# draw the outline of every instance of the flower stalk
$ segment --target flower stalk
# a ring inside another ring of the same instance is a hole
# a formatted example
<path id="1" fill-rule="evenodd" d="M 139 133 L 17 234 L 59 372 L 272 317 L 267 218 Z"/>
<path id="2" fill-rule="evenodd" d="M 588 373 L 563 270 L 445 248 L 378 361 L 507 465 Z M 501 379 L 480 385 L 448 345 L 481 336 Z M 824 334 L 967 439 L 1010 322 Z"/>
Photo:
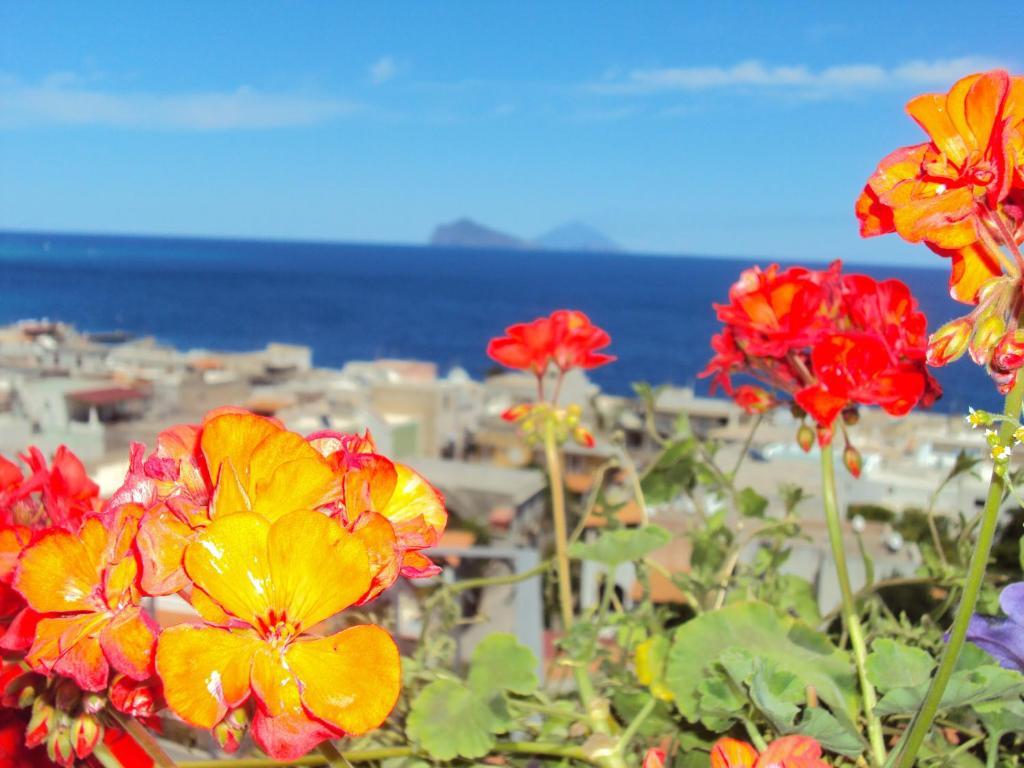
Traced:
<path id="1" fill-rule="evenodd" d="M 172 758 L 166 753 L 148 729 L 139 722 L 136 718 L 124 715 L 110 708 L 114 718 L 122 729 L 138 743 L 154 761 L 155 765 L 159 768 L 179 768 Z"/>
<path id="2" fill-rule="evenodd" d="M 975 609 L 985 574 L 1006 486 L 1005 478 L 994 468 L 992 474 L 976 542 L 966 575 L 963 592 L 940 662 L 923 701 L 903 739 L 893 765 L 897 768 L 911 768 L 940 707 L 942 697 L 951 677 L 964 645 L 969 623 Z M 999 431 L 1000 440 L 1004 443 L 1010 442 L 1019 416 L 1024 395 L 1024 376 L 1018 376 L 1015 385 L 1005 399 L 1004 416 Z"/>
<path id="3" fill-rule="evenodd" d="M 821 448 L 822 484 L 823 503 L 831 547 L 841 594 L 843 623 L 849 636 L 860 686 L 872 760 L 875 765 L 882 765 L 887 757 L 881 723 L 873 711 L 877 701 L 877 695 L 868 677 L 866 668 L 867 652 L 863 628 L 860 621 L 850 580 L 836 494 L 833 449 L 830 443 Z"/>
<path id="4" fill-rule="evenodd" d="M 553 419 L 548 419 L 544 433 L 545 456 L 548 467 L 556 548 L 555 559 L 560 612 L 564 631 L 569 632 L 574 624 L 574 603 L 570 577 L 566 504 L 561 458 L 556 433 L 556 426 Z M 581 702 L 591 721 L 594 731 L 603 735 L 610 735 L 613 731 L 613 722 L 606 705 L 598 700 L 587 670 L 577 664 L 573 669 Z M 620 751 L 616 749 L 613 753 L 598 758 L 599 764 L 607 768 L 627 768 Z"/>

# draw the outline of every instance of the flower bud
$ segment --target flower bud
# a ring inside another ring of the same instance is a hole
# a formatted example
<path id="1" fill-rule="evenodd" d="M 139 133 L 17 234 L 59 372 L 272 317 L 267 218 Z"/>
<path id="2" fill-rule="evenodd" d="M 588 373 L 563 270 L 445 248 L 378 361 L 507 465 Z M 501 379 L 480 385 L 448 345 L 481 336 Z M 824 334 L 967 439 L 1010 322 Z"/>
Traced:
<path id="1" fill-rule="evenodd" d="M 248 711 L 243 707 L 239 707 L 230 711 L 224 719 L 235 728 L 244 729 L 248 729 L 250 722 L 250 716 Z"/>
<path id="2" fill-rule="evenodd" d="M 579 422 L 582 415 L 582 408 L 577 404 L 570 404 L 565 411 L 565 415 L 566 423 L 570 426 L 576 426 Z"/>
<path id="3" fill-rule="evenodd" d="M 934 367 L 940 367 L 959 359 L 967 350 L 970 343 L 973 329 L 973 321 L 968 317 L 960 317 L 944 325 L 929 337 L 926 358 L 927 365 Z"/>
<path id="4" fill-rule="evenodd" d="M 506 409 L 501 415 L 502 420 L 512 423 L 518 422 L 526 417 L 530 413 L 531 407 L 529 404 L 519 404 Z"/>
<path id="5" fill-rule="evenodd" d="M 230 754 L 235 752 L 239 748 L 241 740 L 241 734 L 225 722 L 223 721 L 215 726 L 212 731 L 214 737 L 219 747 L 225 752 Z"/>
<path id="6" fill-rule="evenodd" d="M 848 426 L 853 426 L 859 423 L 860 418 L 859 415 L 859 410 L 855 407 L 850 407 L 843 410 L 841 414 L 844 422 Z"/>
<path id="7" fill-rule="evenodd" d="M 1024 367 L 1024 330 L 1020 329 L 1004 334 L 993 352 L 990 364 L 992 368 L 1005 372 L 1014 371 Z"/>
<path id="8" fill-rule="evenodd" d="M 645 754 L 643 759 L 642 768 L 664 768 L 667 757 L 665 750 L 656 748 L 649 748 Z"/>
<path id="9" fill-rule="evenodd" d="M 990 368 L 989 373 L 997 388 L 999 394 L 1006 396 L 1015 385 L 1018 371 L 1006 371 L 1006 372 L 994 370 Z"/>
<path id="10" fill-rule="evenodd" d="M 47 742 L 46 747 L 47 754 L 51 761 L 57 764 L 63 768 L 73 768 L 75 761 L 75 753 L 72 744 L 70 729 L 65 725 L 58 730 L 55 734 L 51 734 Z"/>
<path id="11" fill-rule="evenodd" d="M 971 406 L 969 406 L 969 412 L 965 419 L 972 428 L 976 428 L 980 426 L 989 426 L 992 422 L 992 416 L 988 411 L 977 410 Z"/>
<path id="12" fill-rule="evenodd" d="M 3 707 L 20 709 L 27 708 L 33 705 L 40 690 L 45 688 L 45 680 L 35 673 L 27 672 L 19 675 L 9 682 L 0 699 L 0 703 Z"/>
<path id="13" fill-rule="evenodd" d="M 122 674 L 117 674 L 114 678 L 109 689 L 110 703 L 118 710 L 133 717 L 139 718 L 152 716 L 164 706 L 158 681 L 151 679 L 144 681 L 136 681 Z"/>
<path id="14" fill-rule="evenodd" d="M 75 753 L 79 759 L 83 759 L 92 754 L 94 748 L 103 734 L 103 728 L 93 715 L 83 714 L 72 721 L 70 736 L 72 745 Z"/>
<path id="15" fill-rule="evenodd" d="M 573 429 L 573 439 L 580 445 L 587 448 L 593 448 L 595 444 L 595 440 L 592 434 L 584 427 L 578 426 Z"/>
<path id="16" fill-rule="evenodd" d="M 821 447 L 827 447 L 832 441 L 834 433 L 834 428 L 830 425 L 828 426 L 818 425 L 816 432 L 818 445 Z"/>
<path id="17" fill-rule="evenodd" d="M 106 701 L 105 697 L 99 694 L 90 692 L 84 695 L 82 701 L 82 707 L 85 712 L 89 714 L 96 714 L 103 710 L 106 705 Z"/>
<path id="18" fill-rule="evenodd" d="M 38 746 L 46 740 L 53 727 L 55 719 L 55 711 L 52 706 L 42 698 L 37 698 L 33 705 L 32 712 L 25 734 L 25 745 L 30 748 Z"/>
<path id="19" fill-rule="evenodd" d="M 1006 332 L 1005 319 L 999 314 L 993 313 L 982 317 L 977 323 L 970 345 L 970 355 L 975 362 L 980 365 L 987 364 L 997 344 Z"/>
<path id="20" fill-rule="evenodd" d="M 847 469 L 854 478 L 859 478 L 861 474 L 863 463 L 862 457 L 859 451 L 853 445 L 847 443 L 844 449 L 843 456 L 843 462 Z"/>
<path id="21" fill-rule="evenodd" d="M 225 718 L 213 728 L 213 734 L 221 749 L 229 753 L 236 752 L 249 726 L 249 714 L 243 706 L 229 712 Z"/>
<path id="22" fill-rule="evenodd" d="M 736 388 L 733 395 L 735 401 L 747 414 L 763 414 L 775 405 L 775 399 L 768 391 L 760 387 L 748 385 L 743 385 Z"/>
<path id="23" fill-rule="evenodd" d="M 796 437 L 797 442 L 801 448 L 805 453 L 810 451 L 815 441 L 815 434 L 813 429 L 809 426 L 803 423 L 798 430 Z"/>

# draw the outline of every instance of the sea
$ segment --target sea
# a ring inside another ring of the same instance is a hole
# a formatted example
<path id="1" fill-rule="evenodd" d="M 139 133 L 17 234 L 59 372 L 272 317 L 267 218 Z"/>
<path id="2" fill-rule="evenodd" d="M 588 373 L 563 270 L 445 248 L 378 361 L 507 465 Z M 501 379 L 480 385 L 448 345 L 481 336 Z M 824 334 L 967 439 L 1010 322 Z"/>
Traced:
<path id="1" fill-rule="evenodd" d="M 725 301 L 730 286 L 752 261 L 717 257 L 469 249 L 361 244 L 0 232 L 0 324 L 28 318 L 63 320 L 91 332 L 119 330 L 152 337 L 182 349 L 249 350 L 276 341 L 309 345 L 318 366 L 339 367 L 347 361 L 394 357 L 433 361 L 444 371 L 459 365 L 478 378 L 494 368 L 485 354 L 486 343 L 509 325 L 563 308 L 580 309 L 611 334 L 617 362 L 592 372 L 592 378 L 608 392 L 626 394 L 634 381 L 692 386 L 706 395 L 708 382 L 697 377 L 710 356 L 709 340 L 718 328 L 711 303 Z M 931 268 L 847 266 L 879 278 L 896 277 L 909 283 L 934 328 L 964 311 L 948 297 L 945 263 L 925 253 L 934 264 Z M 965 412 L 968 406 L 995 409 L 1001 402 L 988 378 L 968 358 L 935 372 L 945 392 L 935 409 L 950 413 Z"/>

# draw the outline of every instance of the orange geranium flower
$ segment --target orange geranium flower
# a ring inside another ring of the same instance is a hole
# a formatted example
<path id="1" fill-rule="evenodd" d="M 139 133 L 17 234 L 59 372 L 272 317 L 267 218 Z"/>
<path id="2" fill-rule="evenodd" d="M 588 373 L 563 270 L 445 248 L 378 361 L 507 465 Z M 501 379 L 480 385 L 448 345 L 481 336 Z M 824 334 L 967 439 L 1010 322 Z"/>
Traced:
<path id="1" fill-rule="evenodd" d="M 88 518 L 76 535 L 60 529 L 46 534 L 22 553 L 14 578 L 14 586 L 26 600 L 30 610 L 36 614 L 33 641 L 25 660 L 31 668 L 46 675 L 59 674 L 72 678 L 83 690 L 100 691 L 106 689 L 110 667 L 134 679 L 141 680 L 149 677 L 156 633 L 152 620 L 141 611 L 137 584 L 138 568 L 131 546 L 141 509 L 125 507 L 115 519 L 106 524 L 96 517 Z"/>
<path id="2" fill-rule="evenodd" d="M 374 579 L 362 603 L 374 598 L 401 575 L 412 578 L 434 575 L 439 570 L 419 551 L 436 545 L 448 519 L 442 496 L 416 472 L 377 454 L 371 437 L 320 431 L 307 439 L 284 428 L 280 422 L 231 407 L 210 413 L 201 426 L 181 425 L 161 433 L 152 456 L 145 458 L 142 446 L 133 446 L 132 466 L 125 484 L 108 503 L 109 509 L 125 503 L 139 503 L 148 509 L 136 540 L 142 566 L 142 585 L 147 594 L 169 594 L 192 588 L 182 564 L 185 549 L 198 532 L 223 515 L 248 510 L 272 521 L 296 509 L 313 509 L 336 517 L 364 540 L 373 553 Z M 202 593 L 192 593 L 192 603 L 205 603 Z"/>
<path id="3" fill-rule="evenodd" d="M 1002 69 L 963 77 L 945 94 L 923 94 L 907 103 L 907 111 L 930 136 L 929 142 L 896 150 L 884 159 L 869 180 L 855 206 L 863 237 L 895 232 L 910 242 L 924 242 L 942 255 L 953 257 L 952 295 L 959 300 L 974 304 L 979 288 L 988 280 L 1003 274 L 999 259 L 991 249 L 993 223 L 997 238 L 1004 230 L 1021 232 L 1020 196 L 1012 190 L 1024 177 L 1024 77 L 1012 76 Z"/>
<path id="4" fill-rule="evenodd" d="M 220 515 L 187 545 L 184 563 L 189 576 L 229 617 L 222 625 L 177 626 L 161 633 L 156 656 L 156 669 L 163 682 L 168 705 L 179 717 L 196 726 L 213 729 L 234 708 L 254 696 L 257 705 L 251 733 L 263 750 L 276 759 L 295 759 L 324 740 L 344 734 L 362 734 L 380 725 L 396 703 L 400 686 L 400 662 L 397 647 L 384 629 L 371 625 L 355 626 L 324 638 L 308 635 L 309 630 L 348 607 L 366 593 L 371 583 L 370 557 L 364 542 L 318 511 L 298 510 L 271 518 L 249 511 Z"/>
<path id="5" fill-rule="evenodd" d="M 160 434 L 155 454 L 143 462 L 140 448 L 134 448 L 133 465 L 124 487 L 115 494 L 108 507 L 127 502 L 139 502 L 149 508 L 141 524 L 138 539 L 144 589 L 150 594 L 170 594 L 186 588 L 190 583 L 181 565 L 185 548 L 198 531 L 220 516 L 243 511 L 254 512 L 271 521 L 297 509 L 315 509 L 340 499 L 343 485 L 328 462 L 304 438 L 285 429 L 279 422 L 237 409 L 224 409 L 210 413 L 201 427 L 179 426 Z"/>
<path id="6" fill-rule="evenodd" d="M 821 759 L 822 751 L 821 745 L 814 738 L 798 735 L 788 735 L 772 741 L 760 755 L 752 745 L 732 738 L 723 738 L 716 741 L 712 748 L 710 760 L 711 768 L 829 768 L 828 763 Z"/>

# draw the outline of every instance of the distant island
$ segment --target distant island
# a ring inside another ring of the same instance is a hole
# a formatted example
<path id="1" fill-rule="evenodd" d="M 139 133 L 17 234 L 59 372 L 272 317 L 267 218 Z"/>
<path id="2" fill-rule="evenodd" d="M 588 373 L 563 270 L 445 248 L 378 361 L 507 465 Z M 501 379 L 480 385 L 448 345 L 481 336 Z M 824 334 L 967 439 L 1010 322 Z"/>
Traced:
<path id="1" fill-rule="evenodd" d="M 452 222 L 437 226 L 430 237 L 429 245 L 441 247 L 465 247 L 511 249 L 529 249 L 604 252 L 622 252 L 623 248 L 594 228 L 580 222 L 570 222 L 560 225 L 532 240 L 522 238 L 494 229 L 468 218 L 461 218 Z"/>

